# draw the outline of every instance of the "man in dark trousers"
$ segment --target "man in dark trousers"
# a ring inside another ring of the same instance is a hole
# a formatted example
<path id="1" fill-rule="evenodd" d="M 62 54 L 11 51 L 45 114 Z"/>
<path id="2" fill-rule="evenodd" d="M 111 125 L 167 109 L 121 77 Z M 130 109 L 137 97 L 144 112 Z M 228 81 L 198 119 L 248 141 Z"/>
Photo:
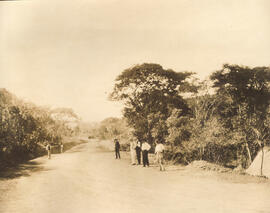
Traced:
<path id="1" fill-rule="evenodd" d="M 138 140 L 135 150 L 136 150 L 136 154 L 138 163 L 139 166 L 141 163 L 141 144 Z"/>
<path id="2" fill-rule="evenodd" d="M 143 161 L 143 167 L 145 167 L 147 165 L 149 168 L 149 164 L 148 153 L 151 147 L 145 140 L 142 144 L 142 148 L 140 149 L 142 149 Z"/>
<path id="3" fill-rule="evenodd" d="M 120 160 L 120 144 L 118 140 L 119 139 L 116 139 L 114 140 L 115 144 L 115 151 L 116 159 L 118 159 L 119 158 Z"/>

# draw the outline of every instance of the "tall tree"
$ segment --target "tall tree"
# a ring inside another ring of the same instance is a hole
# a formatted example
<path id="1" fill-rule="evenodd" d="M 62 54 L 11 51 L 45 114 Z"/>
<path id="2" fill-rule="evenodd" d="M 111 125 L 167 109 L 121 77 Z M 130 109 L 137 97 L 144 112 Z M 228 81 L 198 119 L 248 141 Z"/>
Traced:
<path id="1" fill-rule="evenodd" d="M 176 72 L 170 69 L 167 70 L 158 64 L 151 64 L 146 63 L 134 66 L 125 70 L 116 78 L 116 82 L 113 91 L 110 95 L 111 100 L 118 101 L 123 101 L 125 106 L 124 111 L 124 117 L 126 117 L 129 125 L 133 127 L 135 136 L 140 140 L 146 140 L 152 144 L 153 139 L 160 139 L 164 138 L 164 133 L 166 136 L 166 129 L 161 132 L 159 128 L 164 128 L 164 122 L 169 116 L 172 108 L 181 109 L 182 115 L 187 114 L 189 109 L 185 101 L 181 95 L 181 93 L 187 92 L 196 91 L 196 87 L 191 85 L 187 80 L 194 74 L 190 72 Z"/>
<path id="2" fill-rule="evenodd" d="M 259 67 L 251 68 L 244 66 L 233 65 L 225 64 L 221 70 L 214 72 L 211 76 L 211 80 L 215 81 L 213 86 L 217 88 L 217 95 L 223 97 L 219 105 L 219 112 L 221 116 L 225 120 L 227 127 L 232 129 L 233 131 L 237 130 L 242 132 L 244 136 L 244 141 L 247 151 L 249 164 L 251 163 L 252 157 L 256 152 L 256 150 L 258 135 L 264 136 L 269 135 L 265 133 L 270 129 L 264 124 L 269 115 L 270 93 L 270 67 Z M 260 137 L 260 144 L 264 143 L 267 137 Z"/>

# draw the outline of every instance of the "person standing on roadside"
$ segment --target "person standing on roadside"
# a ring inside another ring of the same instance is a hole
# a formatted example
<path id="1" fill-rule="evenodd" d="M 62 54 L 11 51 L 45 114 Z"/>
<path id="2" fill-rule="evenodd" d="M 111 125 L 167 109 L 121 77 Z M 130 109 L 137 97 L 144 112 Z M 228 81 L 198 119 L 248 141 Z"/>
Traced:
<path id="1" fill-rule="evenodd" d="M 136 149 L 135 147 L 136 153 L 138 164 L 139 166 L 141 163 L 141 143 L 138 141 L 136 145 Z"/>
<path id="2" fill-rule="evenodd" d="M 136 162 L 136 149 L 135 151 L 136 147 L 136 141 L 132 141 L 131 143 L 130 141 L 130 147 L 131 161 L 131 165 L 135 165 L 136 164 L 135 160 Z"/>
<path id="3" fill-rule="evenodd" d="M 155 148 L 155 152 L 157 161 L 160 167 L 160 171 L 165 171 L 165 169 L 163 163 L 163 157 L 165 148 L 163 144 L 161 143 L 157 143 L 157 144 Z"/>
<path id="4" fill-rule="evenodd" d="M 63 153 L 63 147 L 64 147 L 62 142 L 61 144 L 60 142 L 60 153 Z"/>
<path id="5" fill-rule="evenodd" d="M 142 148 L 143 160 L 143 167 L 145 167 L 147 165 L 149 168 L 149 164 L 148 153 L 151 147 L 145 140 L 142 145 L 142 146 L 141 150 Z"/>
<path id="6" fill-rule="evenodd" d="M 116 159 L 118 159 L 119 158 L 120 160 L 120 144 L 118 140 L 119 139 L 116 139 L 114 140 L 115 144 L 115 151 Z"/>
<path id="7" fill-rule="evenodd" d="M 46 149 L 48 153 L 48 159 L 51 159 L 51 146 L 49 142 L 46 147 Z"/>

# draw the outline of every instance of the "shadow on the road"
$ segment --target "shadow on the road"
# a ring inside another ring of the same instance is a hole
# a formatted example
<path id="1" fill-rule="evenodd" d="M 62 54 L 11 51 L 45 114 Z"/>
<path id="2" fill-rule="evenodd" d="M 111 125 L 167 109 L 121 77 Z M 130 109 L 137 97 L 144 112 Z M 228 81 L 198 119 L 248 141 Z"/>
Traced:
<path id="1" fill-rule="evenodd" d="M 5 170 L 1 171 L 0 172 L 0 180 L 8 179 L 12 179 L 17 178 L 23 176 L 30 176 L 32 173 L 42 171 L 48 171 L 48 169 L 45 169 L 43 165 L 42 167 L 43 162 L 32 161 L 28 161 L 28 162 L 21 164 L 15 167 L 3 169 Z"/>

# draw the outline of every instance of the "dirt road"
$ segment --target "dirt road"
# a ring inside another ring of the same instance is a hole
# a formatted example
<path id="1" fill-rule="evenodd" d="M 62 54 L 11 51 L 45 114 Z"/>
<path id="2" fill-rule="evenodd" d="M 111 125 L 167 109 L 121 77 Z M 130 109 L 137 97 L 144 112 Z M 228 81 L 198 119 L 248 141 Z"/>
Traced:
<path id="1" fill-rule="evenodd" d="M 157 167 L 144 168 L 130 165 L 128 155 L 123 155 L 123 159 L 116 161 L 112 152 L 107 152 L 96 147 L 96 143 L 92 142 L 78 146 L 63 154 L 53 155 L 51 161 L 43 157 L 31 162 L 32 167 L 27 173 L 18 178 L 0 180 L 0 188 L 2 192 L 0 196 L 0 213 L 7 213 L 88 213 L 93 212 L 112 213 L 153 212 L 157 213 L 174 212 L 191 213 L 195 212 L 212 213 L 263 213 L 270 212 L 270 186 L 269 181 L 259 181 L 255 178 L 243 177 L 231 177 L 226 174 L 220 175 L 215 173 L 189 169 L 181 167 L 170 167 L 164 172 L 159 172 Z"/>

